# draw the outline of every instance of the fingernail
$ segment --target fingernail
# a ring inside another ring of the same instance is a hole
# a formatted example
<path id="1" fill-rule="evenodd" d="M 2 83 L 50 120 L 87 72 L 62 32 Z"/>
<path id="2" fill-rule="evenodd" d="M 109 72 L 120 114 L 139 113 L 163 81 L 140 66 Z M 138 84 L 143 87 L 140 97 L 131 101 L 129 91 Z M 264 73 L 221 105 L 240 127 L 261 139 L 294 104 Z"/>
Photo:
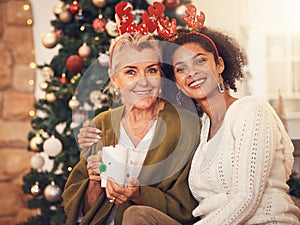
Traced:
<path id="1" fill-rule="evenodd" d="M 96 138 L 100 140 L 101 139 L 100 135 L 97 135 Z"/>
<path id="2" fill-rule="evenodd" d="M 101 133 L 101 130 L 100 129 L 96 129 L 97 134 L 98 133 Z"/>

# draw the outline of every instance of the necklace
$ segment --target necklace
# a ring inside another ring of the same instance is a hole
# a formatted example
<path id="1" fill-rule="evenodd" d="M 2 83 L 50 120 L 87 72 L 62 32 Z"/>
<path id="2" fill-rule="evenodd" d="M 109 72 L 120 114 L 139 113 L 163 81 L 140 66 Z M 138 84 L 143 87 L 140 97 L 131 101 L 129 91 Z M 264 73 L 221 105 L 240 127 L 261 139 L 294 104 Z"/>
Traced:
<path id="1" fill-rule="evenodd" d="M 135 119 L 134 114 L 132 117 L 130 116 L 130 112 L 128 112 L 126 116 L 124 116 L 122 120 L 123 124 L 123 126 L 130 139 L 131 139 L 135 146 L 139 143 L 148 132 L 153 125 L 156 120 L 157 120 L 159 111 L 161 110 L 161 106 L 159 101 L 157 101 L 153 107 L 152 113 L 149 119 L 143 119 L 146 117 L 141 117 L 140 116 L 141 120 Z M 133 119 L 130 120 L 130 118 L 133 118 Z"/>

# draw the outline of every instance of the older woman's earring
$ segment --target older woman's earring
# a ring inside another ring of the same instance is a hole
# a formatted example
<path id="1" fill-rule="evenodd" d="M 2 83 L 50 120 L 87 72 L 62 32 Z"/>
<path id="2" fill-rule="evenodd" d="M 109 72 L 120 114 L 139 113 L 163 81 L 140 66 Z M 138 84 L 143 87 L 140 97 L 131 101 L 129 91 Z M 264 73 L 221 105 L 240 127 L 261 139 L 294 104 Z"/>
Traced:
<path id="1" fill-rule="evenodd" d="M 120 89 L 114 88 L 113 87 L 114 97 L 114 103 L 116 104 L 120 104 L 121 102 L 121 94 L 119 90 Z"/>
<path id="2" fill-rule="evenodd" d="M 176 96 L 176 103 L 177 107 L 181 108 L 182 107 L 182 103 L 181 102 L 182 98 L 181 91 L 179 90 Z"/>
<path id="3" fill-rule="evenodd" d="M 218 83 L 217 85 L 220 93 L 223 93 L 224 92 L 224 88 L 222 83 Z"/>

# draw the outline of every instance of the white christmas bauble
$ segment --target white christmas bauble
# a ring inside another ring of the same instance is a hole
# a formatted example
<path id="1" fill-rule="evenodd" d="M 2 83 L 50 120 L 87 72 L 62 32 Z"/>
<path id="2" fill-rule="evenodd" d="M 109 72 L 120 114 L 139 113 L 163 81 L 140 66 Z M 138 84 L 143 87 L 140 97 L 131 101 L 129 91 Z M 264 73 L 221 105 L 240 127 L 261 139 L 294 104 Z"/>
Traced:
<path id="1" fill-rule="evenodd" d="M 89 46 L 85 43 L 83 43 L 82 46 L 79 47 L 78 51 L 78 55 L 84 59 L 88 58 L 90 56 L 91 52 L 92 51 L 90 46 Z"/>
<path id="2" fill-rule="evenodd" d="M 42 144 L 43 143 L 43 139 L 39 136 L 41 135 L 37 135 L 30 140 L 30 149 L 33 151 L 39 151 L 39 149 L 38 145 Z"/>
<path id="3" fill-rule="evenodd" d="M 185 13 L 186 9 L 187 9 L 185 5 L 181 5 L 177 7 L 176 10 L 176 15 L 179 17 L 186 15 Z"/>
<path id="4" fill-rule="evenodd" d="M 40 169 L 43 171 L 51 172 L 54 166 L 54 159 L 50 159 L 48 154 L 44 152 L 40 152 L 40 154 L 44 159 L 45 162 L 42 168 Z"/>
<path id="5" fill-rule="evenodd" d="M 32 156 L 30 162 L 32 168 L 38 170 L 36 169 L 41 169 L 43 166 L 45 162 L 44 158 L 39 154 L 36 154 Z"/>
<path id="6" fill-rule="evenodd" d="M 59 201 L 61 197 L 60 198 L 61 193 L 61 189 L 56 185 L 54 181 L 52 181 L 51 184 L 47 185 L 44 190 L 44 195 L 46 199 L 50 202 L 55 202 Z"/>
<path id="7" fill-rule="evenodd" d="M 94 90 L 90 93 L 89 97 L 90 101 L 94 104 L 99 98 L 101 92 L 98 90 Z"/>
<path id="8" fill-rule="evenodd" d="M 98 58 L 98 62 L 99 60 L 100 65 L 104 66 L 108 66 L 109 64 L 109 56 L 105 54 L 100 54 Z"/>
<path id="9" fill-rule="evenodd" d="M 116 23 L 113 21 L 112 20 L 108 20 L 108 21 L 105 26 L 105 28 L 108 34 L 113 37 L 117 37 L 119 34 L 118 30 L 116 28 Z"/>
<path id="10" fill-rule="evenodd" d="M 50 157 L 54 157 L 58 155 L 62 150 L 62 142 L 53 135 L 48 139 L 44 141 L 43 148 L 44 152 L 46 152 Z"/>
<path id="11" fill-rule="evenodd" d="M 56 131 L 60 134 L 63 134 L 63 132 L 66 127 L 67 123 L 65 122 L 64 122 L 57 124 L 55 127 Z"/>

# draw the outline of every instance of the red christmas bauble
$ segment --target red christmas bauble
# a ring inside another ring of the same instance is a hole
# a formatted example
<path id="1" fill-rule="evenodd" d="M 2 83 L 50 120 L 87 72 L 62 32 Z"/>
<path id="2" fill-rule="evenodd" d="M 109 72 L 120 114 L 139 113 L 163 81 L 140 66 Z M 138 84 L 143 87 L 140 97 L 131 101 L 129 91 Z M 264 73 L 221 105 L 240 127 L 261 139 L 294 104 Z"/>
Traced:
<path id="1" fill-rule="evenodd" d="M 95 32 L 100 33 L 104 32 L 106 23 L 106 20 L 104 19 L 96 18 L 93 22 L 93 28 Z"/>
<path id="2" fill-rule="evenodd" d="M 180 0 L 164 0 L 164 5 L 165 5 L 167 9 L 175 9 L 178 5 L 179 7 L 180 1 Z"/>
<path id="3" fill-rule="evenodd" d="M 70 13 L 74 15 L 78 13 L 80 9 L 80 6 L 78 1 L 76 0 L 75 0 L 71 2 L 69 6 L 69 9 Z"/>
<path id="4" fill-rule="evenodd" d="M 62 84 L 66 84 L 68 81 L 68 80 L 65 74 L 63 72 L 62 77 L 59 78 L 59 80 Z"/>
<path id="5" fill-rule="evenodd" d="M 79 56 L 74 54 L 74 55 L 69 56 L 66 61 L 66 65 L 67 69 L 71 72 L 76 72 L 74 73 L 80 72 L 80 71 L 83 67 L 83 59 Z"/>

